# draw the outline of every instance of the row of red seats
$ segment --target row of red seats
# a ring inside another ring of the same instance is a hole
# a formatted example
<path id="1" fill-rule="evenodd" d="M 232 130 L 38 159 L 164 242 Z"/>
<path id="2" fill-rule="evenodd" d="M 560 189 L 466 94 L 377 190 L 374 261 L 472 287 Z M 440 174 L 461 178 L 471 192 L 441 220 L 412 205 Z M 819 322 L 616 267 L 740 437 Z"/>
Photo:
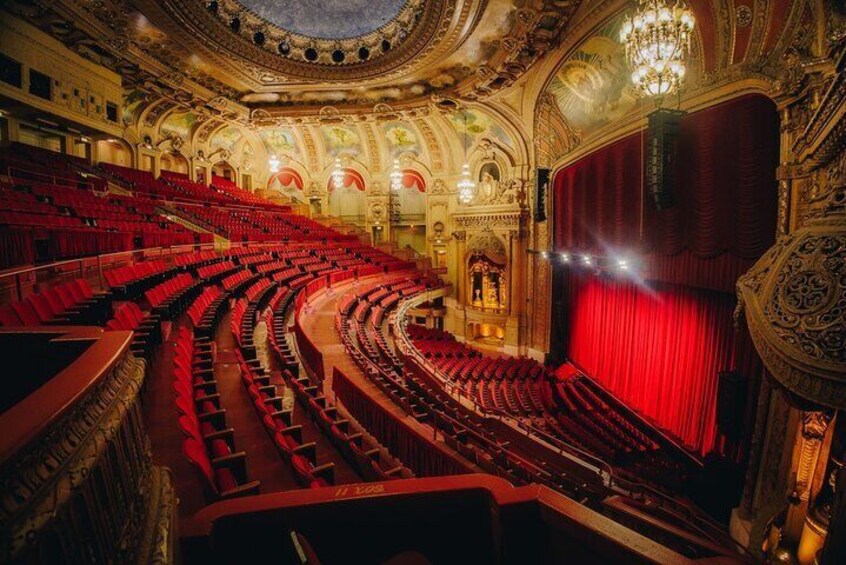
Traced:
<path id="1" fill-rule="evenodd" d="M 183 301 L 185 291 L 191 288 L 195 283 L 194 277 L 188 273 L 181 273 L 153 287 L 145 292 L 145 297 L 153 310 L 169 318 L 174 314 L 183 310 L 182 299 Z"/>
<path id="2" fill-rule="evenodd" d="M 233 308 L 231 326 L 237 345 L 235 352 L 241 371 L 241 377 L 255 409 L 283 460 L 290 466 L 298 483 L 303 487 L 312 488 L 334 485 L 334 464 L 330 463 L 319 465 L 317 461 L 317 451 L 315 442 L 303 443 L 301 426 L 292 426 L 292 414 L 290 410 L 283 410 L 282 397 L 278 395 L 277 389 L 257 358 L 253 332 L 257 303 L 246 300 L 239 300 Z"/>
<path id="3" fill-rule="evenodd" d="M 219 303 L 220 299 L 227 296 L 221 292 L 219 287 L 215 285 L 205 286 L 204 289 L 187 310 L 187 315 L 192 324 L 195 332 L 204 327 L 208 328 L 209 325 L 213 325 L 217 317 L 215 306 Z M 210 312 L 215 314 L 210 318 L 206 316 Z"/>
<path id="4" fill-rule="evenodd" d="M 135 302 L 123 302 L 115 308 L 113 316 L 105 325 L 106 331 L 133 331 L 133 337 L 130 349 L 137 355 L 149 358 L 157 344 L 161 342 L 161 319 L 153 314 L 145 314 Z"/>
<path id="5" fill-rule="evenodd" d="M 81 325 L 101 325 L 107 316 L 110 298 L 108 293 L 95 294 L 86 280 L 82 278 L 44 289 L 8 306 L 0 307 L 0 326 L 36 326 L 44 324 Z"/>
<path id="6" fill-rule="evenodd" d="M 237 451 L 234 440 L 234 431 L 226 426 L 225 411 L 221 409 L 213 369 L 213 345 L 203 340 L 195 341 L 192 331 L 183 327 L 177 334 L 175 345 L 173 379 L 176 407 L 179 414 L 178 425 L 186 437 L 183 442 L 183 455 L 197 469 L 207 503 L 256 494 L 260 492 L 260 482 L 248 480 L 245 453 Z"/>

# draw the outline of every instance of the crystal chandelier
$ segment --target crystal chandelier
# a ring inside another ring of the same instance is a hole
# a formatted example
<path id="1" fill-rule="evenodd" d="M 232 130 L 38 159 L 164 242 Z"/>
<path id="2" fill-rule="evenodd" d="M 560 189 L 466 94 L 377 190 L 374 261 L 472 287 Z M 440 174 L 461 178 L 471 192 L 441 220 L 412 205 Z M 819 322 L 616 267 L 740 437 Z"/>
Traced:
<path id="1" fill-rule="evenodd" d="M 476 183 L 471 179 L 470 170 L 466 155 L 467 151 L 466 145 L 467 129 L 467 114 L 465 109 L 464 116 L 464 134 L 462 138 L 462 142 L 464 155 L 464 162 L 460 179 L 457 184 L 458 194 L 459 201 L 463 204 L 468 204 L 473 200 Z"/>
<path id="2" fill-rule="evenodd" d="M 272 155 L 268 161 L 270 172 L 274 174 L 279 172 L 280 162 L 276 155 Z"/>
<path id="3" fill-rule="evenodd" d="M 393 191 L 397 192 L 400 190 L 403 176 L 400 170 L 400 166 L 399 162 L 396 158 L 393 162 L 392 170 L 389 176 L 390 180 L 390 186 Z"/>
<path id="4" fill-rule="evenodd" d="M 339 157 L 335 158 L 334 168 L 331 174 L 333 185 L 335 189 L 339 189 L 343 188 L 343 184 L 345 175 L 341 165 L 341 161 Z"/>
<path id="5" fill-rule="evenodd" d="M 474 194 L 475 184 L 470 175 L 469 165 L 465 163 L 462 168 L 461 177 L 457 184 L 459 200 L 463 204 L 468 204 L 472 201 Z"/>
<path id="6" fill-rule="evenodd" d="M 685 61 L 689 52 L 691 35 L 695 22 L 692 12 L 677 2 L 672 8 L 668 7 L 663 0 L 639 0 L 639 7 L 634 16 L 625 20 L 620 33 L 620 39 L 625 47 L 627 60 L 633 70 L 631 78 L 636 88 L 643 94 L 649 96 L 670 94 L 681 86 L 686 70 Z"/>

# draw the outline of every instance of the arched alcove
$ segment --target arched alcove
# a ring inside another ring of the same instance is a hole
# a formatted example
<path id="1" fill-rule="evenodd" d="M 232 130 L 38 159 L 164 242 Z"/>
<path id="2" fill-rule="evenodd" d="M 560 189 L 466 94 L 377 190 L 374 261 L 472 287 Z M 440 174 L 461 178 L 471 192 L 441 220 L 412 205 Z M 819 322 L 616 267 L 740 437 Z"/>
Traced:
<path id="1" fill-rule="evenodd" d="M 105 139 L 97 140 L 96 144 L 97 150 L 97 161 L 127 167 L 135 167 L 135 161 L 133 157 L 133 152 L 129 144 L 120 139 Z"/>

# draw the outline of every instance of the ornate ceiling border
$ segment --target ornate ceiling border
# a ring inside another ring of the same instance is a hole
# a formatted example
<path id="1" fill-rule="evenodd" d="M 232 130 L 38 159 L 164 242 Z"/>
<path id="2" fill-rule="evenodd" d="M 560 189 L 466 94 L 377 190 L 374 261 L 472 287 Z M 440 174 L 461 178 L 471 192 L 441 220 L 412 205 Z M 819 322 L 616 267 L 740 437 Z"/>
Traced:
<path id="1" fill-rule="evenodd" d="M 276 55 L 294 60 L 302 60 L 314 65 L 347 65 L 362 64 L 382 56 L 401 45 L 425 16 L 430 0 L 407 0 L 394 18 L 373 31 L 359 36 L 339 39 L 318 38 L 299 34 L 276 25 L 257 15 L 237 0 L 194 0 L 219 19 L 230 31 Z M 306 56 L 306 50 L 312 50 L 319 59 L 310 61 Z M 336 52 L 342 55 L 341 60 L 335 60 Z"/>
<path id="2" fill-rule="evenodd" d="M 233 33 L 227 25 L 195 0 L 164 0 L 159 3 L 171 18 L 177 21 L 188 31 L 203 39 L 206 47 L 222 56 L 234 56 L 250 62 L 268 71 L 263 85 L 257 85 L 256 90 L 260 91 L 262 86 L 273 86 L 273 82 L 283 84 L 292 82 L 291 78 L 307 81 L 332 83 L 356 81 L 376 78 L 387 79 L 394 75 L 409 63 L 419 64 L 421 58 L 427 57 L 451 27 L 465 28 L 466 18 L 454 23 L 453 18 L 457 7 L 472 3 L 478 10 L 484 8 L 486 1 L 458 0 L 426 0 L 417 23 L 397 49 L 392 48 L 379 57 L 355 64 L 321 64 L 278 54 L 255 44 L 252 39 Z M 331 51 L 325 55 L 331 57 Z"/>

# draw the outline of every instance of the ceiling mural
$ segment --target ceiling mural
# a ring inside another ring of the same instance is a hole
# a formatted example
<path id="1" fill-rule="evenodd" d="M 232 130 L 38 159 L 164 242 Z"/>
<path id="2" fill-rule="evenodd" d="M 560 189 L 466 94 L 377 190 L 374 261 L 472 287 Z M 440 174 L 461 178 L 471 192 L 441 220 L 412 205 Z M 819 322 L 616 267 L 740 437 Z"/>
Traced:
<path id="1" fill-rule="evenodd" d="M 298 155 L 299 151 L 293 131 L 281 128 L 265 128 L 258 131 L 259 138 L 261 139 L 265 146 L 267 153 L 279 156 L 283 155 L 294 156 Z"/>
<path id="2" fill-rule="evenodd" d="M 238 0 L 242 5 L 258 16 L 283 29 L 301 35 L 321 39 L 346 39 L 359 37 L 375 31 L 388 23 L 396 17 L 407 2 L 403 0 L 325 0 L 321 1 L 287 0 Z"/>
<path id="3" fill-rule="evenodd" d="M 416 134 L 410 126 L 406 124 L 389 124 L 384 127 L 384 134 L 387 141 L 391 156 L 395 157 L 400 154 L 405 153 L 413 153 L 420 156 L 421 151 L 421 147 Z"/>
<path id="4" fill-rule="evenodd" d="M 175 135 L 185 139 L 189 138 L 193 127 L 197 122 L 197 115 L 192 112 L 174 112 L 165 119 L 160 128 L 161 133 L 166 136 L 171 135 Z"/>
<path id="5" fill-rule="evenodd" d="M 472 109 L 465 112 L 457 112 L 450 114 L 449 119 L 458 135 L 463 139 L 463 142 L 468 149 L 474 145 L 483 137 L 488 137 L 509 148 L 514 148 L 515 146 L 511 136 L 489 114 L 477 109 Z"/>
<path id="6" fill-rule="evenodd" d="M 354 157 L 358 157 L 362 154 L 361 145 L 361 141 L 358 134 L 354 129 L 344 126 L 323 126 L 320 128 L 326 154 L 334 158 L 343 155 Z"/>
<path id="7" fill-rule="evenodd" d="M 572 127 L 583 132 L 598 128 L 623 116 L 636 105 L 637 97 L 631 86 L 628 68 L 624 58 L 624 51 L 618 40 L 619 30 L 622 20 L 617 19 L 581 45 L 576 52 L 563 63 L 550 84 L 548 91 L 554 96 L 560 111 Z"/>
<path id="8" fill-rule="evenodd" d="M 231 153 L 234 151 L 235 146 L 242 136 L 242 132 L 238 128 L 229 126 L 222 129 L 214 134 L 210 142 L 210 147 L 214 149 L 221 148 Z"/>
<path id="9" fill-rule="evenodd" d="M 136 113 L 146 100 L 146 93 L 142 90 L 134 89 L 132 90 L 125 91 L 122 107 L 122 118 L 124 125 L 129 125 L 135 122 Z"/>

